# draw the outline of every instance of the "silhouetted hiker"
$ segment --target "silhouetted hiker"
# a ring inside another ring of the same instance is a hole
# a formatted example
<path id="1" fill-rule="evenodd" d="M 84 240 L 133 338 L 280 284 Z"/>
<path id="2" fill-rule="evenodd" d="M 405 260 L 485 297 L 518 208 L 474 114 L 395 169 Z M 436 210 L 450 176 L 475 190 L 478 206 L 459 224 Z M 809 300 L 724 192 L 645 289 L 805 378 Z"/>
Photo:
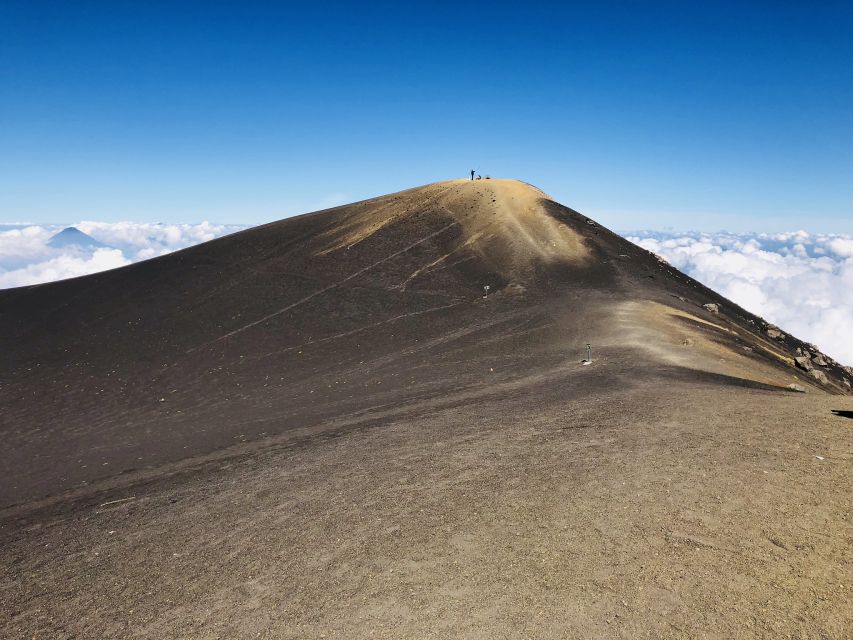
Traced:
<path id="1" fill-rule="evenodd" d="M 471 178 L 472 182 L 474 180 L 475 170 L 471 170 L 470 172 L 471 174 Z"/>

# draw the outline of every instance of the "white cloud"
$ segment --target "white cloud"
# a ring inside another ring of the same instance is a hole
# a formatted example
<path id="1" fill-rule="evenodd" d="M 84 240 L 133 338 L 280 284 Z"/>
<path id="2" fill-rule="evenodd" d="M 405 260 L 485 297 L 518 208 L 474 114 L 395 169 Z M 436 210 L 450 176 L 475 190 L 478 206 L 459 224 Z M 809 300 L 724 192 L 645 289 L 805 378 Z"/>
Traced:
<path id="1" fill-rule="evenodd" d="M 816 344 L 827 353 L 841 362 L 853 365 L 853 238 L 845 235 L 815 234 L 799 231 L 774 234 L 688 233 L 665 233 L 646 231 L 625 234 L 629 240 L 663 257 L 674 266 L 748 310 L 776 324 L 799 338 Z"/>
<path id="2" fill-rule="evenodd" d="M 50 249 L 46 243 L 53 234 L 49 229 L 41 226 L 30 225 L 20 228 L 16 228 L 0 231 L 0 274 L 7 270 L 17 268 L 42 259 L 46 259 L 50 254 Z"/>
<path id="3" fill-rule="evenodd" d="M 59 255 L 42 261 L 32 263 L 20 268 L 0 273 L 0 288 L 17 287 L 79 276 L 124 266 L 130 263 L 118 249 L 107 249 L 101 248 L 90 252 L 73 252 L 66 250 Z"/>
<path id="4" fill-rule="evenodd" d="M 197 224 L 134 223 L 130 222 L 108 223 L 89 221 L 84 221 L 73 226 L 112 247 L 119 248 L 134 261 L 150 258 L 213 239 L 244 228 L 244 226 L 211 224 L 207 221 Z"/>
<path id="5" fill-rule="evenodd" d="M 111 223 L 84 221 L 73 226 L 108 246 L 100 249 L 64 248 L 51 248 L 47 243 L 54 234 L 62 230 L 67 225 L 0 225 L 0 288 L 30 285 L 84 275 L 118 267 L 158 256 L 246 228 L 234 225 L 218 225 L 205 222 L 198 224 L 175 224 L 123 222 Z"/>

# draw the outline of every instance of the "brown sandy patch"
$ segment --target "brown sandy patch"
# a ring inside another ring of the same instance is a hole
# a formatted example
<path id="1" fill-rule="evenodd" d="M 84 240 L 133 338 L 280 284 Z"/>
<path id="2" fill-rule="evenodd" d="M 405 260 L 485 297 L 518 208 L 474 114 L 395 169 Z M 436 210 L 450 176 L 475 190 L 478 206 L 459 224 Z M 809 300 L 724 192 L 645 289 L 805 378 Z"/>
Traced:
<path id="1" fill-rule="evenodd" d="M 740 334 L 737 328 L 708 320 L 682 310 L 651 301 L 629 301 L 619 305 L 615 312 L 620 324 L 619 339 L 624 344 L 630 344 L 652 354 L 658 359 L 699 370 L 781 387 L 794 383 L 802 385 L 810 383 L 793 369 L 793 360 L 761 341 L 761 348 L 763 352 L 774 357 L 786 365 L 787 370 L 771 366 L 762 360 L 755 358 L 755 338 L 749 334 L 748 341 L 738 340 Z"/>
<path id="2" fill-rule="evenodd" d="M 446 216 L 459 224 L 463 232 L 458 248 L 465 247 L 475 251 L 509 278 L 517 279 L 536 264 L 561 262 L 581 265 L 590 255 L 581 235 L 547 214 L 542 205 L 549 198 L 545 193 L 527 184 L 514 180 L 492 179 L 478 181 L 458 180 L 437 183 L 387 196 L 377 201 L 368 201 L 327 234 L 327 244 L 318 250 L 318 256 L 349 249 L 391 225 L 412 216 L 425 215 Z"/>

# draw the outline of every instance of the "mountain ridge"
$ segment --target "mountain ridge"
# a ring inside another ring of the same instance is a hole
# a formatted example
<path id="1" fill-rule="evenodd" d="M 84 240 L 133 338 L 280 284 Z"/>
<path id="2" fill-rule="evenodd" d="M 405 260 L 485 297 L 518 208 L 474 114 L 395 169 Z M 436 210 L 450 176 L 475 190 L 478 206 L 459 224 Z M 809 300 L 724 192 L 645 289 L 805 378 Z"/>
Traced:
<path id="1" fill-rule="evenodd" d="M 55 440 L 87 457 L 90 440 L 114 432 L 117 417 L 127 421 L 123 448 L 143 455 L 120 454 L 106 475 L 134 466 L 135 457 L 155 464 L 228 446 L 235 429 L 258 434 L 281 414 L 321 422 L 370 401 L 377 391 L 364 387 L 341 400 L 333 391 L 306 388 L 340 372 L 387 370 L 399 378 L 404 354 L 426 353 L 434 359 L 421 385 L 443 387 L 445 351 L 469 353 L 470 363 L 454 365 L 463 373 L 485 356 L 514 362 L 502 372 L 508 379 L 549 362 L 572 368 L 590 341 L 596 353 L 645 371 L 671 366 L 783 389 L 789 385 L 845 394 L 846 372 L 830 360 L 811 368 L 823 377 L 796 368 L 797 349 L 808 354 L 809 346 L 789 336 L 770 339 L 767 324 L 581 214 L 551 201 L 539 190 L 514 180 L 459 181 L 433 184 L 263 226 L 120 269 L 63 282 L 0 292 L 0 323 L 11 365 L 1 392 L 12 425 L 51 424 L 49 416 L 61 409 L 64 424 L 51 427 Z M 401 404 L 420 393 L 418 386 L 387 380 Z M 69 468 L 63 490 L 103 475 Z M 153 420 L 163 439 L 155 448 L 139 428 Z M 33 406 L 23 391 L 35 387 L 44 398 L 67 398 Z M 32 480 L 45 496 L 52 481 L 41 474 Z M 202 438 L 197 422 L 211 421 L 219 426 Z M 511 337 L 517 323 L 529 325 L 530 336 Z M 8 503 L 30 495 L 20 489 L 3 498 Z M 35 455 L 23 430 L 18 445 Z M 90 436 L 73 435 L 84 423 L 93 430 Z M 719 305 L 715 313 L 702 306 Z"/>
<path id="2" fill-rule="evenodd" d="M 445 181 L 258 227 L 127 267 L 55 283 L 0 291 L 0 564 L 11 572 L 1 586 L 0 628 L 10 637 L 383 637 L 694 637 L 727 635 L 843 637 L 849 626 L 849 431 L 848 371 L 576 211 L 517 181 Z"/>

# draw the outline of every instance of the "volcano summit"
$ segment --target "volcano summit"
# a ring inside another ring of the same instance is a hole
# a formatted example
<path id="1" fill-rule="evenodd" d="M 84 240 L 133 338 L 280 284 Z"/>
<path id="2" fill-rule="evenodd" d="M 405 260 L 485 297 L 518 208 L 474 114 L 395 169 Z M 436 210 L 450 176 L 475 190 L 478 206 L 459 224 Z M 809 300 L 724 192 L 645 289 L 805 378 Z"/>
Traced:
<path id="1" fill-rule="evenodd" d="M 135 265 L 66 281 L 0 291 L 0 436 L 3 630 L 11 637 L 551 637 L 842 636 L 851 629 L 850 499 L 850 371 L 796 338 L 752 315 L 647 252 L 523 182 L 456 179 L 257 227 Z"/>

